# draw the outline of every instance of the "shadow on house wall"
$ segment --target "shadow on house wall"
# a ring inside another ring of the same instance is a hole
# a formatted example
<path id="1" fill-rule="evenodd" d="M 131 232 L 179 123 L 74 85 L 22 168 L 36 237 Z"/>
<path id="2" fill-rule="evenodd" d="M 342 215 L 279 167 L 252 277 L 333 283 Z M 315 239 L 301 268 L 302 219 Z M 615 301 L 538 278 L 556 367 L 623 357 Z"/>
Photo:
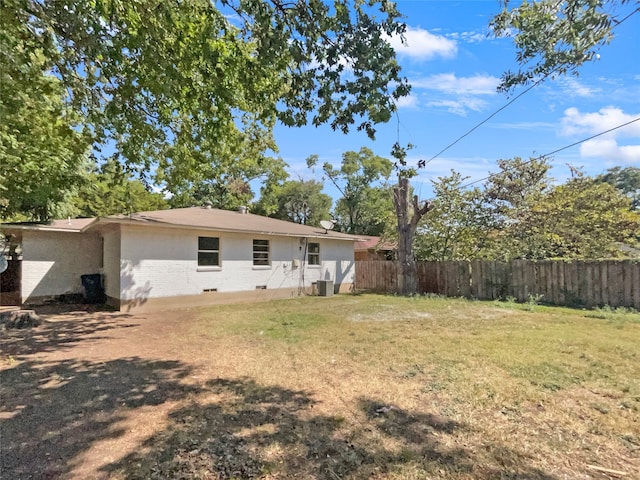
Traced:
<path id="1" fill-rule="evenodd" d="M 82 275 L 100 273 L 102 261 L 101 239 L 99 235 L 91 233 L 39 232 L 24 232 L 22 240 L 22 275 L 21 280 L 22 302 L 26 304 L 37 304 L 66 295 L 83 295 L 84 291 L 81 279 Z"/>

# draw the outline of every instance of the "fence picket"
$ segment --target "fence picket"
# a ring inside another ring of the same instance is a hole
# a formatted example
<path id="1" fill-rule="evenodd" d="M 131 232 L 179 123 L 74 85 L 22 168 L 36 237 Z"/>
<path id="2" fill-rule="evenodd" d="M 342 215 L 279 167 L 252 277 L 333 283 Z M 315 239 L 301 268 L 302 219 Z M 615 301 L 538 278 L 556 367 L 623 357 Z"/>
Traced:
<path id="1" fill-rule="evenodd" d="M 473 261 L 440 261 L 418 262 L 419 287 L 421 292 L 488 300 L 512 296 L 521 301 L 526 301 L 529 295 L 543 295 L 542 302 L 570 306 L 586 306 L 609 305 L 613 307 L 627 307 L 640 309 L 640 261 L 574 261 L 570 262 L 556 261 L 538 261 L 516 260 L 509 263 L 480 260 Z M 395 263 L 388 261 L 364 260 L 355 262 L 356 266 L 355 285 L 357 289 L 391 293 L 396 292 L 398 270 Z"/>

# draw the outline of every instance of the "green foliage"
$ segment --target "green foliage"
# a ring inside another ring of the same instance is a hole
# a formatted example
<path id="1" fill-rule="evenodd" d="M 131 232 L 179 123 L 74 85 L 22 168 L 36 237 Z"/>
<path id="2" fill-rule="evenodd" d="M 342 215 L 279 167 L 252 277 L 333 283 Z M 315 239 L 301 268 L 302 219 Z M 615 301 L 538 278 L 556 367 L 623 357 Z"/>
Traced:
<path id="1" fill-rule="evenodd" d="M 215 161 L 202 160 L 202 163 L 196 164 L 190 172 L 186 171 L 182 173 L 177 177 L 173 177 L 165 182 L 166 190 L 172 194 L 169 204 L 173 207 L 185 207 L 210 203 L 216 208 L 229 209 L 234 209 L 242 205 L 249 206 L 255 196 L 249 183 L 260 178 L 262 195 L 268 198 L 287 176 L 285 169 L 286 165 L 282 159 L 266 156 L 257 151 L 245 151 L 235 157 L 228 156 Z"/>
<path id="2" fill-rule="evenodd" d="M 533 218 L 537 219 L 538 231 L 545 245 L 547 257 L 586 259 L 608 258 L 621 256 L 621 252 L 616 244 L 633 242 L 640 231 L 640 213 L 631 211 L 629 199 L 609 184 L 595 182 L 590 178 L 579 175 L 554 188 L 533 211 Z"/>
<path id="3" fill-rule="evenodd" d="M 602 319 L 625 322 L 626 321 L 640 323 L 640 313 L 636 310 L 632 308 L 622 307 L 613 308 L 607 304 L 601 307 L 597 307 L 593 310 L 585 314 L 585 317 L 592 318 Z"/>
<path id="4" fill-rule="evenodd" d="M 640 209 L 640 168 L 636 167 L 629 167 L 623 168 L 618 166 L 608 169 L 605 174 L 598 175 L 595 179 L 596 182 L 603 182 L 611 184 L 624 194 L 628 196 L 631 200 L 631 205 L 633 209 L 639 211 Z"/>
<path id="5" fill-rule="evenodd" d="M 508 91 L 518 85 L 530 83 L 548 75 L 559 75 L 567 73 L 577 74 L 577 70 L 582 64 L 595 58 L 598 48 L 608 43 L 612 37 L 612 23 L 618 21 L 615 15 L 617 4 L 625 2 L 582 0 L 571 0 L 564 2 L 553 0 L 540 0 L 520 3 L 512 9 L 510 0 L 505 0 L 503 10 L 491 21 L 491 27 L 497 37 L 512 37 L 517 50 L 516 60 L 521 66 L 516 72 L 508 71 L 503 75 L 499 90 Z"/>
<path id="6" fill-rule="evenodd" d="M 291 126 L 328 124 L 346 134 L 352 127 L 374 136 L 376 123 L 387 122 L 395 109 L 394 100 L 409 93 L 409 86 L 401 74 L 387 36 L 401 34 L 406 27 L 398 21 L 400 15 L 391 2 L 350 0 L 295 2 L 246 0 L 155 2 L 144 0 L 62 0 L 58 1 L 8 0 L 3 3 L 3 13 L 23 26 L 25 54 L 16 65 L 28 65 L 28 58 L 40 54 L 67 89 L 69 105 L 82 114 L 98 150 L 106 144 L 112 145 L 125 163 L 147 174 L 155 171 L 157 183 L 166 182 L 169 191 L 180 194 L 200 182 L 221 184 L 229 180 L 240 181 L 252 175 L 227 174 L 228 166 L 238 161 L 259 162 L 251 153 L 276 149 L 271 133 L 276 120 Z"/>
<path id="7" fill-rule="evenodd" d="M 394 237 L 396 232 L 393 208 L 393 196 L 392 187 L 385 185 L 366 189 L 362 194 L 360 203 L 356 205 L 356 209 L 352 208 L 353 204 L 343 197 L 336 202 L 333 215 L 340 231 L 347 231 L 354 234 L 390 237 Z M 353 217 L 353 223 L 350 222 Z"/>
<path id="8" fill-rule="evenodd" d="M 456 172 L 452 171 L 451 175 L 432 182 L 436 199 L 431 204 L 431 208 L 422 219 L 417 231 L 414 245 L 416 257 L 421 260 L 459 260 L 476 258 L 486 243 L 487 237 L 492 228 L 492 220 L 489 209 L 483 202 L 483 195 L 479 188 L 467 189 L 463 188 L 463 184 L 468 178 Z"/>
<path id="9" fill-rule="evenodd" d="M 526 210 L 532 204 L 539 200 L 549 188 L 552 179 L 547 175 L 551 167 L 547 158 L 532 158 L 528 160 L 524 160 L 519 157 L 511 159 L 501 159 L 497 162 L 499 171 L 490 175 L 485 185 L 486 198 L 494 207 L 497 214 L 512 217 L 518 217 L 521 210 Z"/>
<path id="10" fill-rule="evenodd" d="M 114 159 L 103 165 L 93 173 L 91 173 L 80 187 L 72 202 L 78 216 L 85 217 L 103 216 L 164 209 L 168 208 L 168 204 L 160 193 L 153 193 L 148 190 L 141 181 L 132 178 L 131 174 L 125 171 L 121 164 Z"/>
<path id="11" fill-rule="evenodd" d="M 88 144 L 87 138 L 78 130 L 79 117 L 69 110 L 64 101 L 64 85 L 48 72 L 52 65 L 46 54 L 46 47 L 30 36 L 31 30 L 27 27 L 24 17 L 15 13 L 15 2 L 7 1 L 0 4 L 0 131 L 0 220 L 31 220 L 44 221 L 67 214 L 69 197 L 82 180 L 86 171 Z"/>
<path id="12" fill-rule="evenodd" d="M 254 209 L 256 213 L 268 215 L 272 217 L 297 223 L 314 226 L 318 226 L 320 221 L 329 219 L 332 200 L 329 195 L 322 193 L 323 186 L 321 182 L 300 180 L 298 181 L 288 181 L 276 188 L 267 195 L 263 195 Z"/>
<path id="13" fill-rule="evenodd" d="M 492 244 L 488 246 L 487 257 L 501 259 L 524 258 L 549 258 L 539 234 L 544 234 L 544 226 L 539 223 L 541 219 L 535 215 L 535 208 L 550 189 L 552 179 L 548 175 L 550 165 L 547 159 L 532 159 L 526 160 L 516 157 L 512 159 L 502 159 L 498 161 L 499 172 L 490 175 L 484 186 L 486 201 L 491 209 L 495 228 Z"/>
<path id="14" fill-rule="evenodd" d="M 325 162 L 322 166 L 323 173 L 336 187 L 343 196 L 337 201 L 334 213 L 336 221 L 336 228 L 340 231 L 353 234 L 370 235 L 381 235 L 393 217 L 393 209 L 391 189 L 385 183 L 388 179 L 393 169 L 393 164 L 390 160 L 376 155 L 368 148 L 362 147 L 359 152 L 350 151 L 343 154 L 341 166 L 335 169 L 332 164 Z M 312 167 L 316 165 L 318 157 L 314 155 L 307 159 L 308 166 Z M 383 186 L 374 186 L 378 182 L 383 182 Z"/>
<path id="15" fill-rule="evenodd" d="M 548 176 L 549 164 L 546 159 L 532 159 L 528 161 L 516 158 L 497 162 L 501 170 L 489 176 L 483 191 L 479 189 L 466 190 L 461 187 L 465 178 L 454 172 L 434 183 L 435 198 L 417 233 L 415 244 L 418 258 L 435 260 L 485 258 L 500 260 L 523 259 L 541 260 L 554 258 L 573 259 L 597 259 L 623 257 L 625 253 L 619 245 L 627 245 L 630 253 L 640 237 L 640 212 L 631 209 L 631 201 L 623 192 L 600 178 L 593 179 L 578 172 L 564 184 L 554 186 Z"/>

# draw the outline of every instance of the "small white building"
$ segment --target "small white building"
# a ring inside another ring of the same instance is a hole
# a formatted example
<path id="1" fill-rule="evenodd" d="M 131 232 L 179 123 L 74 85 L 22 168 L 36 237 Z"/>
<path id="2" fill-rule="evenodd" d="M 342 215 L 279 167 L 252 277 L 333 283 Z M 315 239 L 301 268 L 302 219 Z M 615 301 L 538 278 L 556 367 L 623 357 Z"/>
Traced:
<path id="1" fill-rule="evenodd" d="M 18 297 L 23 305 L 36 304 L 65 295 L 83 293 L 81 275 L 100 274 L 108 303 L 123 311 L 141 310 L 290 297 L 313 293 L 318 281 L 333 281 L 335 293 L 351 291 L 354 281 L 354 236 L 251 214 L 244 209 L 233 211 L 194 207 L 88 219 L 57 220 L 48 224 L 5 224 L 0 227 L 3 233 L 21 244 L 19 291 Z"/>

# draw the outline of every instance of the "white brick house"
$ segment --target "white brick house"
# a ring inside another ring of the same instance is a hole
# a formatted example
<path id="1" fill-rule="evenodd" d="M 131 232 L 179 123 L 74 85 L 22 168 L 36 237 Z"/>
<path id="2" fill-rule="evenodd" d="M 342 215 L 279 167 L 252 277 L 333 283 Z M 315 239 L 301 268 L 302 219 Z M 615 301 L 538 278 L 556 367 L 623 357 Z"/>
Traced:
<path id="1" fill-rule="evenodd" d="M 150 309 L 296 296 L 311 293 L 317 280 L 332 280 L 337 292 L 350 291 L 354 280 L 354 242 L 358 237 L 241 212 L 194 207 L 91 219 L 58 220 L 48 224 L 3 224 L 1 232 L 11 235 L 21 243 L 22 253 L 20 298 L 23 304 L 32 304 L 61 295 L 82 293 L 81 275 L 100 273 L 104 281 L 104 287 L 108 302 L 121 310 Z"/>

